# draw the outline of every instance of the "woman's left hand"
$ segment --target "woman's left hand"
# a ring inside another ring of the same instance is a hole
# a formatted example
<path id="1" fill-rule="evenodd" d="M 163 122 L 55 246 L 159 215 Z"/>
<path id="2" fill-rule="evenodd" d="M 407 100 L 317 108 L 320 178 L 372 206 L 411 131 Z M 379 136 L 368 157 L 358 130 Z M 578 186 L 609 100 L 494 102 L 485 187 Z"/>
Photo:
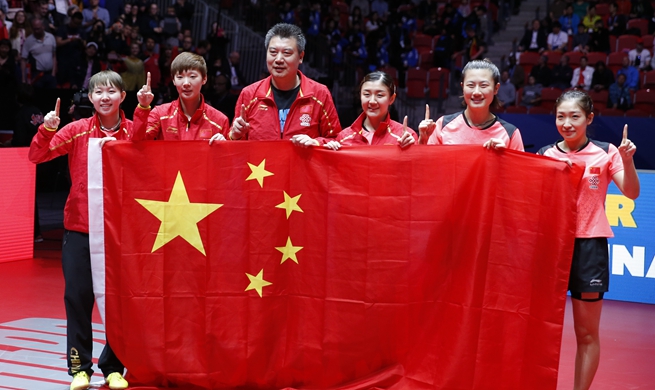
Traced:
<path id="1" fill-rule="evenodd" d="M 620 155 L 623 161 L 630 160 L 632 159 L 636 151 L 636 146 L 633 142 L 628 139 L 628 125 L 626 124 L 624 125 L 622 142 L 618 148 Z"/>
<path id="2" fill-rule="evenodd" d="M 295 145 L 301 146 L 303 147 L 316 146 L 320 146 L 320 142 L 316 140 L 305 134 L 299 134 L 291 137 L 291 142 Z"/>
<path id="3" fill-rule="evenodd" d="M 504 149 L 506 148 L 506 144 L 501 140 L 496 138 L 491 138 L 483 144 L 483 148 L 484 147 L 488 149 Z"/>

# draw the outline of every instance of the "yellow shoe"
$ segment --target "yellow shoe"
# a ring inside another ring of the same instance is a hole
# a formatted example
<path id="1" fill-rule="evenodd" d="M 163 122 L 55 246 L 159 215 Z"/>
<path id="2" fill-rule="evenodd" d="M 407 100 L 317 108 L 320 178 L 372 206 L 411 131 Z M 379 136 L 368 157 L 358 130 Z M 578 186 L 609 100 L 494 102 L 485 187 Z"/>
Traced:
<path id="1" fill-rule="evenodd" d="M 86 372 L 82 371 L 75 374 L 74 373 L 73 379 L 70 386 L 70 390 L 83 390 L 88 388 L 90 383 L 89 382 L 89 376 Z"/>
<path id="2" fill-rule="evenodd" d="M 111 390 L 122 390 L 127 388 L 128 387 L 128 383 L 119 372 L 113 372 L 106 377 L 106 382 Z"/>

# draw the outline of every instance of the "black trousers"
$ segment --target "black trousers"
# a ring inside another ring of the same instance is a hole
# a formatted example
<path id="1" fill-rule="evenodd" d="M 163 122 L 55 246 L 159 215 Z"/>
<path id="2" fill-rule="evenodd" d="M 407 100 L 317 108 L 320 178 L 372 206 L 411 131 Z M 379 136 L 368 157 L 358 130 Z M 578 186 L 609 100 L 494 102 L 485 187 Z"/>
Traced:
<path id="1" fill-rule="evenodd" d="M 93 372 L 92 365 L 93 334 L 92 329 L 92 314 L 95 298 L 93 291 L 89 243 L 89 234 L 66 230 L 64 234 L 62 253 L 62 265 L 65 283 L 64 299 L 67 319 L 67 360 L 69 376 L 85 370 L 90 376 Z M 114 372 L 123 373 L 124 367 L 107 342 L 99 359 L 98 366 L 105 377 Z"/>

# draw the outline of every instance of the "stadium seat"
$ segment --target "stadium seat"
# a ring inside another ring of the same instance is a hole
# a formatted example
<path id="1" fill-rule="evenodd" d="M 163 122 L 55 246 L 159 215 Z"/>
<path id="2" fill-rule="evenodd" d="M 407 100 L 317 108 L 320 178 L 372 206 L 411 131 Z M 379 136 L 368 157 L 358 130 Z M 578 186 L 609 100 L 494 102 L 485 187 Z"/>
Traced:
<path id="1" fill-rule="evenodd" d="M 610 53 L 607 59 L 607 66 L 616 76 L 616 73 L 622 66 L 623 57 L 627 57 L 627 54 L 622 52 L 612 52 L 614 53 Z"/>
<path id="2" fill-rule="evenodd" d="M 419 68 L 426 70 L 430 69 L 432 67 L 433 63 L 433 59 L 434 55 L 433 51 L 430 51 L 426 52 L 420 53 L 419 58 Z"/>
<path id="3" fill-rule="evenodd" d="M 414 36 L 412 42 L 412 46 L 417 49 L 418 52 L 422 54 L 422 53 L 431 51 L 433 47 L 433 38 L 428 35 L 419 33 Z"/>
<path id="4" fill-rule="evenodd" d="M 616 50 L 617 52 L 621 52 L 625 51 L 626 52 L 636 47 L 637 40 L 639 37 L 633 35 L 623 34 L 625 35 L 620 35 L 617 39 L 617 45 Z"/>
<path id="5" fill-rule="evenodd" d="M 447 98 L 449 90 L 449 84 L 450 72 L 447 68 L 435 67 L 430 69 L 429 70 L 428 75 L 429 99 L 439 99 L 441 91 L 441 98 Z"/>
<path id="6" fill-rule="evenodd" d="M 592 89 L 592 90 L 589 91 L 589 95 L 592 99 L 594 107 L 598 109 L 603 109 L 607 108 L 607 104 L 609 96 L 609 94 L 607 90 L 596 91 Z"/>
<path id="7" fill-rule="evenodd" d="M 603 52 L 589 52 L 587 55 L 588 65 L 593 67 L 598 61 L 602 61 L 604 63 L 608 62 L 607 61 L 607 54 Z"/>
<path id="8" fill-rule="evenodd" d="M 545 107 L 539 106 L 532 106 L 534 107 L 530 107 L 528 111 L 531 114 L 551 114 L 551 109 Z"/>
<path id="9" fill-rule="evenodd" d="M 580 65 L 580 59 L 583 55 L 583 53 L 574 51 L 570 51 L 563 54 L 567 55 L 569 59 L 569 66 L 574 69 Z"/>
<path id="10" fill-rule="evenodd" d="M 386 66 L 378 68 L 378 70 L 387 73 L 392 79 L 397 88 L 398 85 L 399 73 L 397 69 L 389 65 L 386 65 Z"/>
<path id="11" fill-rule="evenodd" d="M 626 27 L 628 29 L 635 28 L 640 30 L 640 35 L 644 35 L 648 34 L 648 26 L 649 22 L 648 19 L 636 18 L 628 20 Z"/>
<path id="12" fill-rule="evenodd" d="M 634 96 L 634 100 L 633 109 L 639 109 L 648 113 L 655 111 L 655 89 L 642 89 L 636 91 Z"/>
<path id="13" fill-rule="evenodd" d="M 600 109 L 598 110 L 599 116 L 624 116 L 624 111 L 618 109 L 610 108 L 603 108 L 605 109 Z"/>
<path id="14" fill-rule="evenodd" d="M 625 114 L 626 117 L 650 117 L 650 113 L 642 110 L 640 109 L 634 109 L 634 108 L 626 111 Z"/>
<path id="15" fill-rule="evenodd" d="M 527 114 L 528 110 L 527 107 L 523 106 L 509 106 L 505 108 L 505 113 L 510 114 Z"/>
<path id="16" fill-rule="evenodd" d="M 541 94 L 541 104 L 540 106 L 550 111 L 554 108 L 555 102 L 562 94 L 562 90 L 558 88 L 551 87 L 547 87 L 542 89 Z"/>
<path id="17" fill-rule="evenodd" d="M 644 75 L 642 82 L 642 88 L 655 88 L 655 70 L 650 70 L 652 71 L 645 72 Z"/>
<path id="18" fill-rule="evenodd" d="M 428 74 L 427 70 L 419 68 L 409 68 L 406 75 L 406 80 L 407 98 L 426 98 L 426 85 L 429 83 L 427 78 Z"/>

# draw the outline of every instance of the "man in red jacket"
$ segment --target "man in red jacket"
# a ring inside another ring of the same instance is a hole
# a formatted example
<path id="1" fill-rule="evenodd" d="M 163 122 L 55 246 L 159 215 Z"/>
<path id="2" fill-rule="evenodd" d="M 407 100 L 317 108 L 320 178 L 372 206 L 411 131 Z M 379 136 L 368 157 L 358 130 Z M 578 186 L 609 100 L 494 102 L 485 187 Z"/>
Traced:
<path id="1" fill-rule="evenodd" d="M 239 116 L 234 119 L 231 129 L 225 133 L 231 140 L 290 140 L 295 144 L 303 146 L 320 145 L 335 137 L 342 130 L 330 92 L 327 87 L 304 76 L 298 69 L 303 60 L 306 41 L 300 28 L 292 24 L 278 23 L 266 33 L 265 42 L 267 49 L 267 65 L 270 76 L 244 88 L 238 98 L 235 111 Z"/>
<path id="2" fill-rule="evenodd" d="M 213 141 L 225 140 L 223 133 L 229 129 L 229 121 L 224 114 L 205 103 L 201 90 L 207 79 L 207 69 L 205 61 L 201 56 L 187 51 L 178 55 L 171 64 L 171 74 L 179 95 L 178 99 L 170 103 L 159 105 L 150 112 L 144 138 L 149 139 L 178 140 L 209 140 L 210 145 Z M 153 97 L 150 91 L 150 81 L 137 94 L 140 108 L 148 110 Z"/>

